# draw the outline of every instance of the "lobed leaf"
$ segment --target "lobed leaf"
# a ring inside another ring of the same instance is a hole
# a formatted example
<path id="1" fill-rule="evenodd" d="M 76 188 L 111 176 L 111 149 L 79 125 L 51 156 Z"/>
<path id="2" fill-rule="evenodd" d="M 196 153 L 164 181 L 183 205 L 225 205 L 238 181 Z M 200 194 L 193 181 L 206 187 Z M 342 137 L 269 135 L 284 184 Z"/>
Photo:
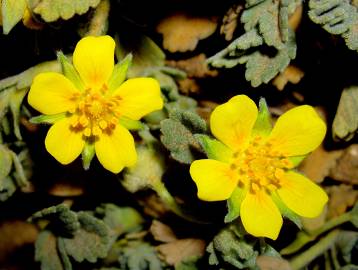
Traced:
<path id="1" fill-rule="evenodd" d="M 332 34 L 336 35 L 340 35 L 344 38 L 347 45 L 349 49 L 358 51 L 358 11 L 357 7 L 352 4 L 350 0 L 328 0 L 324 1 L 316 0 L 309 0 L 309 6 L 310 10 L 309 10 L 308 14 L 310 18 L 314 23 L 322 25 L 323 29 Z"/>
<path id="2" fill-rule="evenodd" d="M 161 120 L 161 141 L 166 148 L 170 151 L 171 157 L 178 161 L 186 164 L 190 164 L 195 158 L 192 150 L 200 151 L 200 146 L 197 140 L 195 139 L 194 134 L 198 133 L 202 133 L 206 132 L 206 124 L 204 120 L 194 113 L 189 111 L 185 111 L 173 110 L 171 114 L 169 119 Z"/>
<path id="3" fill-rule="evenodd" d="M 26 0 L 2 0 L 1 3 L 2 20 L 3 32 L 5 35 L 9 34 L 9 33 L 14 26 L 21 20 L 24 14 L 27 7 L 27 3 Z"/>
<path id="4" fill-rule="evenodd" d="M 97 6 L 100 2 L 100 0 L 29 0 L 29 4 L 33 12 L 41 16 L 42 19 L 47 22 L 53 22 L 61 18 L 62 19 L 67 20 L 71 18 L 76 14 L 81 15 L 87 12 L 89 8 L 93 8 Z"/>
<path id="5" fill-rule="evenodd" d="M 333 121 L 332 129 L 333 135 L 335 139 L 342 139 L 347 141 L 352 139 L 358 128 L 358 86 L 352 86 L 343 90 L 335 117 Z"/>
<path id="6" fill-rule="evenodd" d="M 77 215 L 81 227 L 75 232 L 73 237 L 69 238 L 60 237 L 61 241 L 63 241 L 65 250 L 67 254 L 73 258 L 78 262 L 86 260 L 93 263 L 97 261 L 98 258 L 102 258 L 106 257 L 110 247 L 109 235 L 109 231 L 107 227 L 104 222 L 94 217 L 87 213 L 83 212 L 79 212 Z"/>

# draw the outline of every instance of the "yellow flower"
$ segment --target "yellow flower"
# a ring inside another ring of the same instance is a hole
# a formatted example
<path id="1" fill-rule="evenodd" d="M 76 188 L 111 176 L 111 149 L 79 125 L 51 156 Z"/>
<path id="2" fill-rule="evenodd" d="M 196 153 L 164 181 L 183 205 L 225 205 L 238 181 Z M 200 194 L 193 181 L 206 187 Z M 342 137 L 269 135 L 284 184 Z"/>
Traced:
<path id="1" fill-rule="evenodd" d="M 306 217 L 315 217 L 319 215 L 328 199 L 326 193 L 318 186 L 302 175 L 292 170 L 304 157 L 321 143 L 325 135 L 326 129 L 325 123 L 319 117 L 312 107 L 305 105 L 296 107 L 283 114 L 272 128 L 265 102 L 260 103 L 260 113 L 253 101 L 245 95 L 237 95 L 224 104 L 218 106 L 213 112 L 210 119 L 211 132 L 219 141 L 204 137 L 204 147 L 207 151 L 209 159 L 196 160 L 191 164 L 190 173 L 198 188 L 198 197 L 203 200 L 210 201 L 228 200 L 229 214 L 225 221 L 230 221 L 240 216 L 244 227 L 248 233 L 258 237 L 263 236 L 273 239 L 277 238 L 283 222 L 281 214 L 287 215 L 291 213 Z"/>
<path id="2" fill-rule="evenodd" d="M 35 77 L 28 96 L 28 101 L 31 106 L 42 113 L 56 120 L 48 132 L 45 141 L 46 150 L 62 164 L 69 164 L 82 153 L 87 145 L 92 145 L 99 162 L 107 169 L 114 173 L 120 172 L 124 167 L 135 165 L 137 158 L 133 137 L 120 121 L 122 117 L 126 119 L 137 120 L 149 113 L 163 108 L 163 101 L 160 95 L 160 88 L 158 82 L 151 78 L 140 78 L 130 79 L 122 83 L 125 74 L 119 74 L 114 63 L 114 56 L 115 42 L 111 37 L 107 36 L 99 37 L 85 37 L 79 41 L 73 54 L 73 61 L 74 67 L 72 77 L 52 72 L 42 73 Z"/>

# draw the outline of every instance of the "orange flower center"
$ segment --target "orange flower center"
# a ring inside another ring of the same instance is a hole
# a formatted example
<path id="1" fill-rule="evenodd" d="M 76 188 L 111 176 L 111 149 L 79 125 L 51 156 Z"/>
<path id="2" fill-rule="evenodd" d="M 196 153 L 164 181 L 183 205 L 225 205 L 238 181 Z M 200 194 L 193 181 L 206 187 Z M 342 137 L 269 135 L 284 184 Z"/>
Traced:
<path id="1" fill-rule="evenodd" d="M 121 99 L 119 96 L 106 96 L 107 88 L 104 84 L 100 90 L 91 89 L 91 88 L 85 90 L 84 92 L 73 95 L 72 99 L 78 102 L 77 103 L 76 107 L 72 108 L 69 112 L 74 115 L 73 122 L 70 124 L 75 131 L 82 132 L 85 137 L 93 137 L 100 136 L 104 132 L 111 133 L 116 126 L 120 115 L 119 109 L 119 103 Z"/>
<path id="2" fill-rule="evenodd" d="M 233 161 L 231 164 L 231 169 L 237 171 L 239 179 L 239 186 L 248 185 L 250 192 L 255 193 L 260 190 L 264 190 L 269 193 L 275 190 L 281 186 L 280 181 L 286 170 L 293 168 L 292 162 L 283 154 L 276 151 L 272 151 L 272 143 L 263 140 L 261 136 L 256 136 L 251 141 L 248 147 L 242 151 L 235 152 Z"/>

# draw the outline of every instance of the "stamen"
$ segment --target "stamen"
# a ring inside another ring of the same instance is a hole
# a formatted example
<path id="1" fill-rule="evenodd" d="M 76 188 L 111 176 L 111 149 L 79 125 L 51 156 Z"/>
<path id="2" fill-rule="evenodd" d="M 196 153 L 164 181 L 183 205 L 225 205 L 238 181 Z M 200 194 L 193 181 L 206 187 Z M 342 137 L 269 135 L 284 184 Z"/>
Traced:
<path id="1" fill-rule="evenodd" d="M 233 154 L 233 160 L 230 165 L 230 170 L 235 170 L 242 183 L 248 184 L 250 188 L 250 192 L 255 193 L 261 190 L 269 194 L 281 187 L 280 183 L 286 172 L 286 170 L 292 168 L 293 166 L 292 162 L 284 155 L 279 151 L 272 149 L 271 142 L 267 142 L 262 136 L 257 136 L 252 138 L 251 142 L 247 148 L 241 151 L 238 151 Z"/>
<path id="2" fill-rule="evenodd" d="M 94 126 L 92 129 L 92 134 L 95 136 L 100 136 L 102 134 L 102 130 L 97 126 Z"/>
<path id="3" fill-rule="evenodd" d="M 83 136 L 90 137 L 91 135 L 91 129 L 87 127 L 86 129 L 85 127 L 83 134 L 85 135 Z"/>
<path id="4" fill-rule="evenodd" d="M 104 120 L 100 120 L 99 125 L 102 130 L 106 129 L 108 126 L 107 122 Z"/>
<path id="5" fill-rule="evenodd" d="M 85 127 L 89 124 L 89 120 L 88 119 L 85 115 L 81 115 L 79 119 L 79 123 L 84 127 Z"/>

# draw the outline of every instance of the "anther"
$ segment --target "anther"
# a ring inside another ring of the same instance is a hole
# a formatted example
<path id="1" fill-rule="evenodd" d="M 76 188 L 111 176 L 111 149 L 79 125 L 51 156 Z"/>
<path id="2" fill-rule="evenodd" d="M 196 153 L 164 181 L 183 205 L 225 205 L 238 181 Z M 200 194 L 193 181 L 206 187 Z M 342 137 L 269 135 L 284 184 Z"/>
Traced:
<path id="1" fill-rule="evenodd" d="M 83 136 L 90 137 L 91 135 L 91 129 L 87 127 L 86 129 L 85 127 L 83 134 L 85 135 Z"/>
<path id="2" fill-rule="evenodd" d="M 99 121 L 99 127 L 103 130 L 107 128 L 108 126 L 107 122 L 106 121 L 102 119 L 102 120 Z"/>
<path id="3" fill-rule="evenodd" d="M 88 119 L 85 115 L 81 115 L 79 119 L 79 123 L 84 127 L 85 127 L 89 124 L 89 120 Z"/>
<path id="4" fill-rule="evenodd" d="M 102 134 L 102 130 L 97 126 L 94 126 L 92 129 L 92 134 L 95 136 L 100 136 Z"/>

